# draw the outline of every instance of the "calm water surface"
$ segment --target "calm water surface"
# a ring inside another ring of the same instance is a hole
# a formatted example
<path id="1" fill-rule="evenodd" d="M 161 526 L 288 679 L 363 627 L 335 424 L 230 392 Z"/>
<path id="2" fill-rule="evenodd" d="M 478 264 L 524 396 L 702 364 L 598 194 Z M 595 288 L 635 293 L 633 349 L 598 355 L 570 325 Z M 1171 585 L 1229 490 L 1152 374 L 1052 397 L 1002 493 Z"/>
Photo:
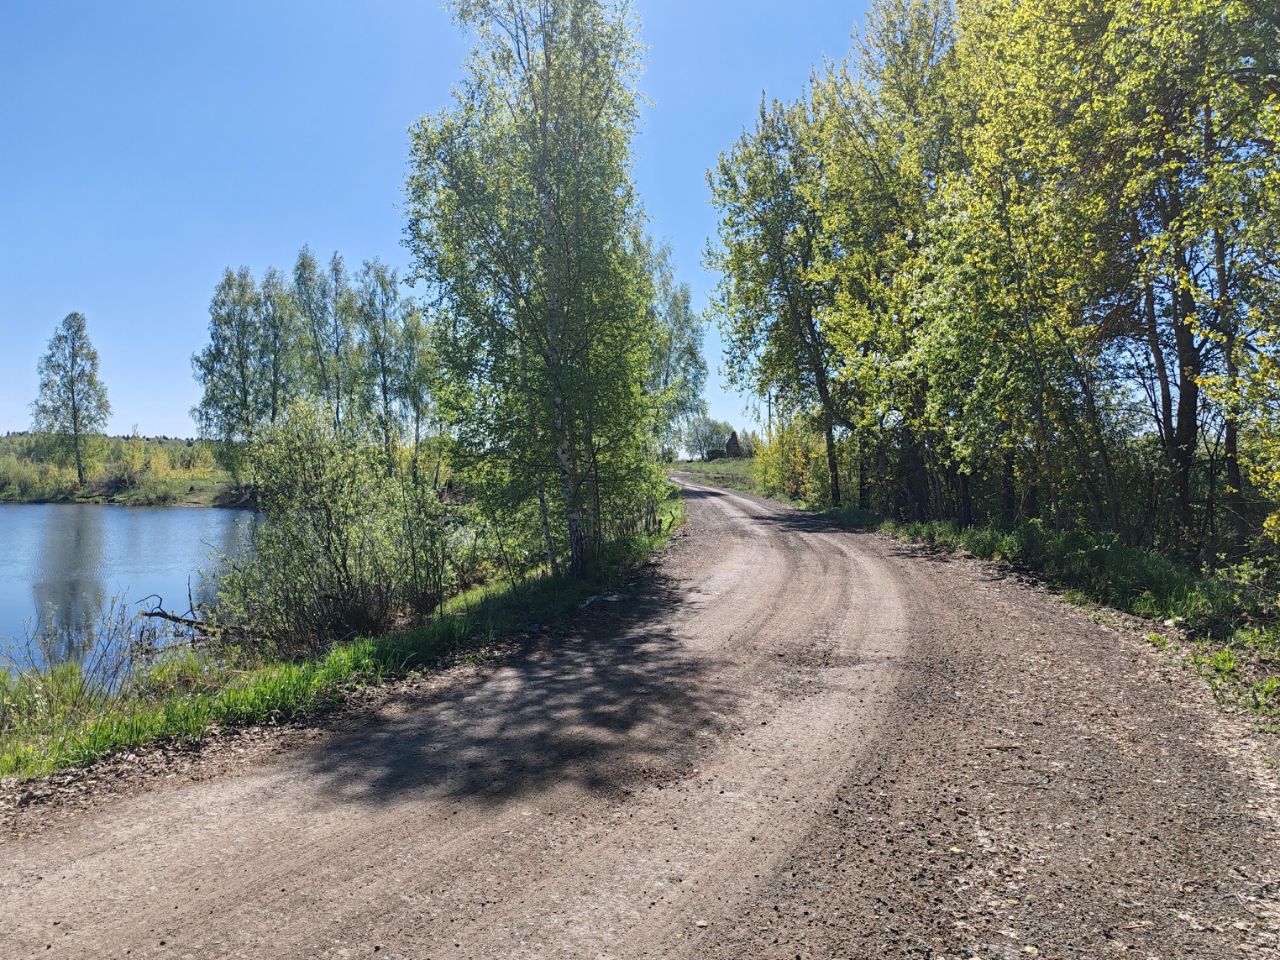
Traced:
<path id="1" fill-rule="evenodd" d="M 114 601 L 139 610 L 138 603 L 151 594 L 161 595 L 165 609 L 181 613 L 188 609 L 188 586 L 198 602 L 212 599 L 219 556 L 239 556 L 247 547 L 253 513 L 238 510 L 63 504 L 0 504 L 0 669 L 11 659 L 49 663 L 84 659 L 95 651 L 95 627 Z"/>

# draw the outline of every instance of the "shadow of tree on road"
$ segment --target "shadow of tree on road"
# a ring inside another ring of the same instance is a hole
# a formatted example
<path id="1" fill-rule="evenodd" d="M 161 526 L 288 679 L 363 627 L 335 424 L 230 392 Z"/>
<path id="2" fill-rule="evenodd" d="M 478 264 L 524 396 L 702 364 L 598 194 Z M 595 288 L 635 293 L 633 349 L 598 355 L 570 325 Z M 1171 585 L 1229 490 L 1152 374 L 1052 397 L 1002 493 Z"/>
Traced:
<path id="1" fill-rule="evenodd" d="M 728 725 L 737 708 L 736 699 L 709 679 L 718 667 L 713 659 L 691 653 L 675 629 L 683 593 L 675 582 L 651 565 L 626 589 L 627 599 L 599 599 L 551 628 L 551 639 L 516 652 L 472 682 L 435 699 L 401 701 L 401 710 L 383 710 L 367 725 L 336 736 L 304 757 L 305 776 L 314 778 L 327 802 L 377 804 L 441 798 L 493 805 L 567 781 L 603 794 L 620 790 L 639 775 L 662 779 L 679 775 L 708 736 Z"/>
<path id="2" fill-rule="evenodd" d="M 714 499 L 726 497 L 728 492 L 712 489 L 695 489 L 687 487 L 682 487 L 681 492 L 682 498 L 686 500 Z"/>

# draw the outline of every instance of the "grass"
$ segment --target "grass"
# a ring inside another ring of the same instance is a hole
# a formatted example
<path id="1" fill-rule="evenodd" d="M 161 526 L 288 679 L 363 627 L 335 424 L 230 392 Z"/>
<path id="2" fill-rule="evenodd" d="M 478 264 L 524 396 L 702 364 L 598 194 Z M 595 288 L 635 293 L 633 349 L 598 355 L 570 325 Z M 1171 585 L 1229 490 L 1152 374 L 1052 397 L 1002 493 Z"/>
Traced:
<path id="1" fill-rule="evenodd" d="M 196 741 L 217 730 L 284 722 L 315 716 L 342 703 L 357 690 L 425 670 L 451 656 L 482 649 L 527 625 L 567 613 L 589 596 L 611 586 L 628 569 L 663 545 L 683 518 L 683 504 L 674 488 L 661 511 L 662 529 L 654 535 L 636 537 L 612 550 L 601 576 L 588 580 L 542 577 L 480 586 L 452 598 L 434 620 L 423 626 L 380 637 L 358 639 L 337 645 L 316 659 L 235 667 L 229 661 L 185 649 L 164 655 L 117 689 L 108 689 L 73 664 L 12 676 L 0 671 L 0 775 L 26 779 L 69 767 L 83 766 L 110 755 L 164 742 Z"/>
<path id="2" fill-rule="evenodd" d="M 720 485 L 748 492 L 759 492 L 754 475 L 754 461 L 748 457 L 740 459 L 722 459 L 711 461 L 674 462 L 666 465 L 669 471 L 677 471 L 689 473 L 701 481 L 714 485 Z"/>
<path id="3" fill-rule="evenodd" d="M 1220 632 L 1237 612 L 1238 599 L 1229 585 L 1218 579 L 1200 576 L 1156 553 L 1123 545 L 1116 537 L 1077 530 L 1056 531 L 1034 520 L 1011 526 L 988 525 L 965 528 L 946 521 L 898 522 L 858 511 L 832 511 L 846 527 L 875 530 L 908 541 L 966 551 L 976 557 L 1009 564 L 1064 589 L 1071 601 L 1099 603 L 1146 618 L 1178 621 L 1198 630 Z"/>

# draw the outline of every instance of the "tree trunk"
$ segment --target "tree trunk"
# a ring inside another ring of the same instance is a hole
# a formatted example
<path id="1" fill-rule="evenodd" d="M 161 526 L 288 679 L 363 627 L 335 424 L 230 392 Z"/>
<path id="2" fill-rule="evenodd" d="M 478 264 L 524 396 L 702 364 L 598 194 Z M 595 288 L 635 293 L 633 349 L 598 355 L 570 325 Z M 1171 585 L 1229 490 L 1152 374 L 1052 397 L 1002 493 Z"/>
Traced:
<path id="1" fill-rule="evenodd" d="M 1248 536 L 1248 528 L 1241 470 L 1238 452 L 1238 426 L 1235 416 L 1229 416 L 1225 424 L 1224 449 L 1227 488 L 1225 496 L 1231 533 L 1228 552 L 1229 558 L 1235 560 L 1243 555 Z"/>
<path id="2" fill-rule="evenodd" d="M 804 318 L 806 336 L 802 333 L 802 337 L 807 343 L 812 371 L 822 410 L 824 420 L 830 488 L 833 506 L 841 507 L 841 500 L 838 468 L 833 429 L 835 413 L 830 393 L 825 357 L 811 309 L 808 309 Z"/>
<path id="3" fill-rule="evenodd" d="M 1226 479 L 1225 497 L 1230 535 L 1227 552 L 1230 559 L 1237 560 L 1243 555 L 1248 537 L 1248 528 L 1238 445 L 1238 404 L 1239 376 L 1237 350 L 1238 331 L 1233 312 L 1228 308 L 1230 289 L 1225 238 L 1221 229 L 1214 229 L 1214 251 L 1217 293 L 1216 311 L 1220 331 L 1224 338 L 1223 350 L 1225 364 L 1227 399 L 1224 412 L 1224 452 Z"/>
<path id="4" fill-rule="evenodd" d="M 1010 452 L 1005 454 L 1001 476 L 1001 503 L 1003 520 L 1012 523 L 1017 518 L 1017 508 L 1015 463 L 1014 454 Z"/>
<path id="5" fill-rule="evenodd" d="M 587 571 L 585 534 L 580 510 L 577 503 L 574 475 L 571 465 L 567 440 L 561 440 L 557 446 L 557 454 L 559 465 L 562 497 L 565 506 L 569 545 L 569 570 L 571 575 L 578 578 L 584 577 Z"/>
<path id="6" fill-rule="evenodd" d="M 831 503 L 835 507 L 841 507 L 841 494 L 837 453 L 831 417 L 828 413 L 824 418 L 826 451 L 829 476 Z"/>
<path id="7" fill-rule="evenodd" d="M 961 527 L 967 528 L 972 527 L 974 523 L 971 484 L 971 478 L 967 472 L 958 472 L 956 479 L 958 502 L 958 520 Z"/>
<path id="8" fill-rule="evenodd" d="M 1107 446 L 1100 413 L 1097 404 L 1089 372 L 1072 353 L 1071 359 L 1076 369 L 1085 403 L 1095 450 L 1098 456 L 1101 469 L 1109 529 L 1118 532 L 1120 528 L 1120 517 L 1119 498 L 1116 488 L 1113 464 Z"/>
<path id="9" fill-rule="evenodd" d="M 867 457 L 864 447 L 865 440 L 859 437 L 858 446 L 857 473 L 857 502 L 859 510 L 870 511 L 870 493 L 867 475 Z"/>
<path id="10" fill-rule="evenodd" d="M 554 539 L 550 523 L 548 505 L 545 488 L 545 481 L 540 473 L 536 484 L 539 507 L 540 521 L 549 570 L 553 577 L 560 577 L 560 567 L 555 548 Z"/>
<path id="11" fill-rule="evenodd" d="M 1161 441 L 1167 451 L 1171 448 L 1173 429 L 1173 410 L 1171 386 L 1162 343 L 1160 338 L 1154 284 L 1148 282 L 1144 292 L 1146 331 L 1148 346 L 1157 378 L 1159 391 L 1158 427 Z"/>
<path id="12" fill-rule="evenodd" d="M 553 409 L 554 425 L 557 439 L 556 452 L 562 498 L 565 513 L 569 544 L 569 571 L 571 576 L 583 578 L 587 571 L 587 556 L 585 532 L 580 508 L 577 472 L 570 446 L 570 427 L 563 397 L 557 388 L 553 388 Z"/>
<path id="13" fill-rule="evenodd" d="M 1179 290 L 1174 296 L 1174 333 L 1179 375 L 1177 387 L 1176 418 L 1170 451 L 1171 481 L 1173 496 L 1174 546 L 1188 546 L 1187 539 L 1193 532 L 1191 480 L 1198 433 L 1198 422 L 1200 361 L 1191 324 L 1194 307 L 1189 291 Z"/>
<path id="14" fill-rule="evenodd" d="M 420 433 L 421 431 L 421 413 L 415 403 L 413 417 L 413 426 L 414 430 L 413 441 L 413 450 L 411 466 L 411 476 L 413 485 L 416 487 L 419 482 Z"/>
<path id="15" fill-rule="evenodd" d="M 85 472 L 83 458 L 83 434 L 76 388 L 76 378 L 78 374 L 76 367 L 76 358 L 73 354 L 71 365 L 71 414 L 74 456 L 78 482 L 78 486 L 83 487 L 85 483 Z"/>
<path id="16" fill-rule="evenodd" d="M 898 510 L 900 519 L 909 520 L 925 520 L 928 500 L 927 480 L 924 476 L 923 460 L 915 437 L 911 430 L 903 427 L 899 451 L 899 471 L 900 489 Z M 922 490 L 922 478 L 925 482 L 926 488 Z"/>

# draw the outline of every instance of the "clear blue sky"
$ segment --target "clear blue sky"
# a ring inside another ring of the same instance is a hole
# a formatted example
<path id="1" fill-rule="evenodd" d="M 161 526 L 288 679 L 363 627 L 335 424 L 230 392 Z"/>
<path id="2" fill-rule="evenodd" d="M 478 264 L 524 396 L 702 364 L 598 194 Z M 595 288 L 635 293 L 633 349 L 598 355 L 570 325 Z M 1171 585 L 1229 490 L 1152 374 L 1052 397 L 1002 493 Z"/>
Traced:
<path id="1" fill-rule="evenodd" d="M 303 242 L 322 254 L 339 249 L 352 265 L 374 256 L 403 267 L 400 202 L 407 157 L 407 128 L 417 117 L 446 105 L 468 45 L 436 0 L 222 0 L 212 3 L 69 0 L 9 0 L 0 29 L 0 413 L 0 431 L 26 429 L 36 386 L 35 364 L 56 323 L 71 310 L 86 313 L 113 406 L 110 432 L 191 435 L 190 407 L 198 398 L 188 359 L 205 341 L 208 299 L 224 266 L 289 267 Z M 637 147 L 636 176 L 654 236 L 673 244 L 680 276 L 691 284 L 700 309 L 715 281 L 700 266 L 702 250 L 715 225 L 703 174 L 753 118 L 761 94 L 793 98 L 822 57 L 844 55 L 866 0 L 637 0 L 649 54 L 643 88 L 650 101 Z M 745 401 L 721 386 L 719 338 L 708 335 L 709 403 L 714 416 L 742 424 Z"/>

